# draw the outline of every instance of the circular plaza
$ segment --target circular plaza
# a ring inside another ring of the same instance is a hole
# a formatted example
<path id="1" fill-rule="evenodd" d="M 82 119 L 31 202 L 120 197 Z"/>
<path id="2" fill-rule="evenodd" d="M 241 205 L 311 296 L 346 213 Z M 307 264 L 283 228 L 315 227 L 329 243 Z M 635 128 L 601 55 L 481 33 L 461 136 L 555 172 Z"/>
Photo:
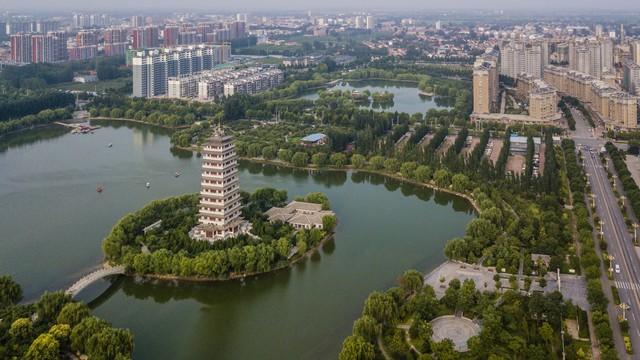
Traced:
<path id="1" fill-rule="evenodd" d="M 454 343 L 454 349 L 459 352 L 464 352 L 468 350 L 467 340 L 474 336 L 479 335 L 480 331 L 480 326 L 472 321 L 473 320 L 463 317 L 459 317 L 451 315 L 446 315 L 433 319 L 431 323 L 433 331 L 432 339 L 438 342 L 448 338 Z"/>

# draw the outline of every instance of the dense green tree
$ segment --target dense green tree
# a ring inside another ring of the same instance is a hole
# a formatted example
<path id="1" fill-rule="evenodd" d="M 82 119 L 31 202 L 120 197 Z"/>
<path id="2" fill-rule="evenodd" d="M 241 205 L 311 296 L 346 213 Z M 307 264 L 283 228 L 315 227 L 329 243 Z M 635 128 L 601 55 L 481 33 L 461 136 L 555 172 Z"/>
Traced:
<path id="1" fill-rule="evenodd" d="M 24 343 L 30 341 L 34 334 L 33 324 L 29 318 L 19 318 L 13 321 L 9 329 L 9 334 L 13 341 L 19 344 Z"/>
<path id="2" fill-rule="evenodd" d="M 375 360 L 375 350 L 372 344 L 368 342 L 363 338 L 359 336 L 349 336 L 344 340 L 341 351 L 339 355 L 339 360 Z"/>
<path id="3" fill-rule="evenodd" d="M 114 359 L 118 356 L 130 357 L 133 351 L 133 336 L 129 330 L 121 329 L 116 329 L 108 327 L 94 334 L 88 339 L 86 346 L 86 352 L 90 359 L 101 360 L 107 360 Z"/>
<path id="4" fill-rule="evenodd" d="M 331 164 L 336 167 L 338 168 L 342 168 L 346 165 L 347 161 L 347 158 L 345 154 L 341 153 L 335 153 L 331 155 L 330 160 Z"/>
<path id="5" fill-rule="evenodd" d="M 358 154 L 354 154 L 351 158 L 351 162 L 354 168 L 359 169 L 364 167 L 366 160 L 363 155 Z"/>
<path id="6" fill-rule="evenodd" d="M 25 355 L 25 360 L 55 360 L 60 359 L 60 346 L 57 340 L 50 334 L 42 334 L 36 338 L 27 351 Z"/>
<path id="7" fill-rule="evenodd" d="M 328 158 L 326 153 L 322 152 L 319 152 L 312 155 L 311 160 L 312 164 L 319 167 L 325 166 L 327 163 Z"/>
<path id="8" fill-rule="evenodd" d="M 373 317 L 377 322 L 384 323 L 389 322 L 393 320 L 397 312 L 397 308 L 393 298 L 386 293 L 372 292 L 366 300 L 363 312 L 363 315 L 367 315 Z"/>
<path id="9" fill-rule="evenodd" d="M 300 167 L 304 167 L 307 166 L 308 162 L 308 157 L 307 153 L 301 152 L 297 152 L 292 156 L 291 161 L 294 166 Z"/>
<path id="10" fill-rule="evenodd" d="M 56 321 L 59 324 L 67 324 L 73 327 L 80 323 L 83 319 L 91 315 L 90 310 L 86 304 L 78 302 L 70 302 L 65 305 L 61 310 L 58 315 Z"/>
<path id="11" fill-rule="evenodd" d="M 48 333 L 53 336 L 58 343 L 59 343 L 61 348 L 67 348 L 70 344 L 71 327 L 67 324 L 56 324 L 49 329 Z"/>
<path id="12" fill-rule="evenodd" d="M 353 325 L 353 335 L 359 336 L 371 343 L 374 344 L 381 330 L 380 326 L 372 316 L 364 315 L 356 320 Z"/>
<path id="13" fill-rule="evenodd" d="M 71 301 L 71 297 L 63 292 L 59 291 L 57 292 L 45 292 L 36 304 L 36 310 L 38 314 L 38 320 L 42 322 L 47 323 L 54 321 L 57 316 L 65 305 Z"/>
<path id="14" fill-rule="evenodd" d="M 22 299 L 22 290 L 19 284 L 14 281 L 10 276 L 5 275 L 0 277 L 0 309 L 7 307 L 16 303 Z"/>
<path id="15" fill-rule="evenodd" d="M 431 170 L 428 166 L 422 165 L 421 165 L 416 168 L 414 175 L 415 179 L 419 182 L 423 182 L 428 181 L 431 179 L 431 174 L 432 174 Z"/>
<path id="16" fill-rule="evenodd" d="M 423 287 L 424 283 L 424 279 L 422 274 L 416 270 L 406 270 L 403 274 L 399 279 L 399 283 L 401 288 L 408 294 L 412 294 L 418 292 Z"/>
<path id="17" fill-rule="evenodd" d="M 71 349 L 77 352 L 85 353 L 88 340 L 95 334 L 97 334 L 110 325 L 107 322 L 94 316 L 84 318 L 78 325 L 73 327 L 70 338 L 71 342 Z"/>

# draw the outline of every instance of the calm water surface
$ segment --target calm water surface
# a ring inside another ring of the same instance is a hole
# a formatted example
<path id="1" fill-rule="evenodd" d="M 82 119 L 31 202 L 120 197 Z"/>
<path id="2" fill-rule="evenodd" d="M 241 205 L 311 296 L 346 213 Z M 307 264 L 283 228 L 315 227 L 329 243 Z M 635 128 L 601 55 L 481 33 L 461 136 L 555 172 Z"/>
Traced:
<path id="1" fill-rule="evenodd" d="M 392 104 L 387 104 L 383 106 L 371 103 L 363 107 L 377 110 L 405 112 L 411 114 L 418 112 L 423 114 L 430 109 L 445 109 L 452 105 L 451 103 L 452 99 L 423 96 L 419 94 L 419 90 L 414 84 L 403 82 L 397 82 L 382 80 L 365 80 L 359 81 L 342 82 L 328 90 L 347 90 L 351 91 L 356 90 L 362 92 L 368 89 L 371 93 L 387 91 L 394 94 L 394 99 Z M 315 100 L 319 98 L 318 91 L 304 95 L 300 98 L 311 100 Z"/>
<path id="2" fill-rule="evenodd" d="M 241 167 L 241 186 L 248 191 L 267 186 L 288 190 L 290 198 L 313 191 L 322 191 L 328 195 L 339 220 L 335 238 L 310 259 L 286 270 L 245 280 L 220 283 L 181 283 L 137 280 L 129 278 L 102 282 L 86 290 L 80 296 L 89 301 L 106 289 L 92 304 L 96 314 L 118 326 L 131 328 L 135 335 L 137 359 L 335 359 L 342 340 L 350 331 L 353 320 L 358 317 L 364 300 L 370 291 L 390 287 L 400 273 L 411 267 L 427 272 L 443 260 L 443 246 L 447 239 L 460 235 L 473 215 L 466 201 L 382 177 L 350 172 L 309 172 L 244 163 Z M 155 129 L 117 125 L 98 130 L 94 135 L 72 135 L 56 129 L 40 130 L 5 139 L 0 145 L 0 226 L 1 232 L 0 273 L 10 273 L 22 284 L 28 299 L 33 299 L 43 291 L 64 288 L 102 261 L 100 241 L 119 218 L 154 199 L 199 190 L 199 159 L 183 153 L 169 152 L 169 137 Z M 97 184 L 104 185 L 104 193 L 98 194 L 95 190 Z M 179 170 L 183 175 L 177 179 L 172 175 Z M 148 181 L 152 184 L 149 190 L 143 185 Z"/>

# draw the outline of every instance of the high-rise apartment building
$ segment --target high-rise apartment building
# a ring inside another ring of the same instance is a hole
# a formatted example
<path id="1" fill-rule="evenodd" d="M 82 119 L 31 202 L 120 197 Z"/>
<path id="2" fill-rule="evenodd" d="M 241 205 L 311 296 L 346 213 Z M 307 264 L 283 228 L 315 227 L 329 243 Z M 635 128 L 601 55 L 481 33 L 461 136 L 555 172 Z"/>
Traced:
<path id="1" fill-rule="evenodd" d="M 631 57 L 634 63 L 640 65 L 640 40 L 636 39 L 638 40 L 634 40 L 631 44 Z"/>
<path id="2" fill-rule="evenodd" d="M 67 43 L 67 34 L 64 32 L 49 32 L 46 34 L 35 34 L 31 36 L 31 63 L 53 63 L 68 60 Z"/>
<path id="3" fill-rule="evenodd" d="M 372 30 L 375 29 L 376 25 L 376 20 L 374 16 L 370 15 L 369 14 L 366 18 L 366 27 L 368 30 Z"/>
<path id="4" fill-rule="evenodd" d="M 71 60 L 85 60 L 94 58 L 97 54 L 97 33 L 90 31 L 81 31 L 76 34 L 75 44 L 68 48 L 69 58 Z"/>
<path id="5" fill-rule="evenodd" d="M 549 46 L 544 42 L 540 43 L 538 42 L 529 44 L 522 42 L 513 42 L 500 48 L 500 74 L 506 76 L 516 79 L 522 73 L 530 74 L 536 78 L 542 78 L 543 63 L 548 62 L 548 50 L 543 52 L 543 45 Z"/>
<path id="6" fill-rule="evenodd" d="M 196 46 L 143 50 L 135 52 L 132 60 L 133 74 L 133 97 L 152 97 L 166 95 L 168 86 L 168 78 L 189 75 L 206 70 L 211 70 L 216 65 L 228 61 L 230 54 L 230 45 L 198 45 Z"/>
<path id="7" fill-rule="evenodd" d="M 246 37 L 246 23 L 241 21 L 236 21 L 229 23 L 227 26 L 229 30 L 230 35 L 230 39 L 232 40 L 244 38 Z"/>
<path id="8" fill-rule="evenodd" d="M 636 95 L 640 95 L 640 65 L 629 59 L 623 63 L 623 88 L 630 93 Z"/>
<path id="9" fill-rule="evenodd" d="M 104 52 L 105 56 L 121 56 L 125 55 L 128 46 L 127 31 L 125 28 L 108 28 L 103 32 L 104 40 Z"/>
<path id="10" fill-rule="evenodd" d="M 135 15 L 136 16 L 131 16 L 130 21 L 131 26 L 134 27 L 143 27 L 145 24 L 144 18 L 143 16 Z"/>
<path id="11" fill-rule="evenodd" d="M 20 34 L 14 34 L 10 36 L 11 52 L 11 61 L 18 63 L 30 63 L 32 58 L 31 47 L 31 39 L 32 35 L 30 34 L 18 33 Z"/>
<path id="12" fill-rule="evenodd" d="M 604 30 L 602 25 L 601 24 L 597 24 L 596 26 L 595 24 L 595 30 L 594 32 L 596 37 L 602 37 L 604 33 Z"/>
<path id="13" fill-rule="evenodd" d="M 59 27 L 59 22 L 55 21 L 45 20 L 40 20 L 36 22 L 36 28 L 35 30 L 36 32 L 45 34 L 51 31 L 56 31 Z"/>
<path id="14" fill-rule="evenodd" d="M 613 42 L 608 38 L 572 41 L 569 44 L 569 68 L 573 70 L 593 76 L 598 79 L 602 78 L 603 74 L 613 72 L 614 51 Z"/>
<path id="15" fill-rule="evenodd" d="M 488 114 L 496 111 L 498 106 L 499 86 L 499 55 L 497 51 L 490 49 L 482 55 L 478 56 L 474 65 L 473 74 L 473 112 L 477 114 Z"/>
<path id="16" fill-rule="evenodd" d="M 11 34 L 36 32 L 36 27 L 37 27 L 35 23 L 31 21 L 11 19 L 6 23 L 6 34 L 11 35 Z"/>
<path id="17" fill-rule="evenodd" d="M 133 49 L 140 49 L 155 48 L 159 46 L 159 32 L 157 27 L 153 26 L 144 26 L 146 27 L 138 28 L 134 29 L 132 33 L 132 45 Z"/>
<path id="18" fill-rule="evenodd" d="M 200 197 L 199 223 L 190 233 L 192 238 L 211 242 L 236 236 L 250 231 L 250 224 L 241 217 L 242 208 L 237 165 L 237 156 L 232 136 L 225 134 L 224 129 L 220 127 L 215 130 L 213 135 L 204 145 L 202 152 L 202 173 Z"/>
<path id="19" fill-rule="evenodd" d="M 173 26 L 167 25 L 163 30 L 163 43 L 164 47 L 170 47 L 178 45 L 179 30 L 179 26 Z"/>

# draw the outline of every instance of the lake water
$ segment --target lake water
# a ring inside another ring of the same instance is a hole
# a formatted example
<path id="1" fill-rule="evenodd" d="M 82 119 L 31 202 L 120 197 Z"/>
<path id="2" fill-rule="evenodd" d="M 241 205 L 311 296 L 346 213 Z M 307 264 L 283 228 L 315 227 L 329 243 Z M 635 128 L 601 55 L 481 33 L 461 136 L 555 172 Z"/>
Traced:
<path id="1" fill-rule="evenodd" d="M 335 237 L 311 258 L 289 269 L 249 279 L 219 283 L 178 283 L 125 278 L 105 280 L 84 291 L 80 297 L 91 301 L 96 314 L 117 326 L 130 328 L 135 334 L 135 359 L 336 359 L 343 338 L 350 333 L 352 323 L 359 315 L 368 292 L 389 288 L 404 270 L 411 268 L 428 271 L 443 261 L 443 246 L 448 239 L 463 234 L 465 226 L 474 216 L 469 204 L 461 199 L 380 176 L 349 172 L 309 172 L 243 162 L 240 173 L 241 187 L 247 191 L 266 186 L 287 190 L 290 198 L 314 191 L 326 192 L 339 220 Z M 200 160 L 186 153 L 171 153 L 167 134 L 149 127 L 116 124 L 87 135 L 73 135 L 58 129 L 37 130 L 3 140 L 0 144 L 0 227 L 1 231 L 0 274 L 10 274 L 22 284 L 27 299 L 36 298 L 43 291 L 65 288 L 102 261 L 101 240 L 120 217 L 143 206 L 153 199 L 198 191 Z M 95 190 L 97 184 L 102 184 L 104 191 L 99 195 Z M 182 171 L 182 177 L 174 178 L 175 171 Z M 147 181 L 151 183 L 151 189 L 144 188 Z"/>
<path id="2" fill-rule="evenodd" d="M 381 105 L 371 103 L 361 107 L 377 110 L 405 112 L 411 114 L 418 112 L 424 113 L 430 109 L 447 109 L 451 104 L 449 99 L 420 95 L 419 90 L 415 84 L 382 80 L 366 80 L 362 81 L 356 81 L 342 82 L 328 90 L 346 90 L 363 92 L 367 90 L 372 93 L 386 91 L 394 94 L 393 104 Z M 302 99 L 315 100 L 319 98 L 318 90 L 314 92 L 301 96 Z"/>

